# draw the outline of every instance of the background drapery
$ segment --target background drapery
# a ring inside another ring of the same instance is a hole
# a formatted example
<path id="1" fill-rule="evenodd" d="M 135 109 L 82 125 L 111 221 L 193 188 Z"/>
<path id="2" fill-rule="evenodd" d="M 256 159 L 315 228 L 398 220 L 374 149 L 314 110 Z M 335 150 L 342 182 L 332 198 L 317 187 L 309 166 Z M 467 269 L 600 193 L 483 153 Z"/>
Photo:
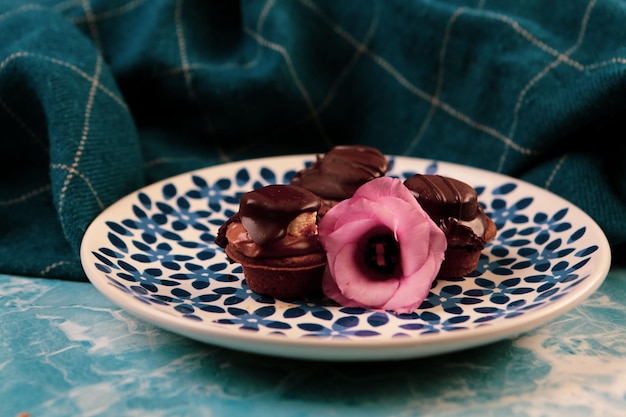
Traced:
<path id="1" fill-rule="evenodd" d="M 41 1 L 3 0 L 0 5 L 0 273 L 83 280 L 78 254 L 81 238 L 91 220 L 113 202 L 143 185 L 183 172 L 232 160 L 292 153 L 322 153 L 335 144 L 356 143 L 375 146 L 386 153 L 450 161 L 515 176 L 555 192 L 589 213 L 602 227 L 616 251 L 626 243 L 626 151 L 622 121 L 626 113 L 626 3 L 614 0 L 560 2 L 483 0 L 382 0 L 378 1 L 248 0 L 57 0 Z"/>

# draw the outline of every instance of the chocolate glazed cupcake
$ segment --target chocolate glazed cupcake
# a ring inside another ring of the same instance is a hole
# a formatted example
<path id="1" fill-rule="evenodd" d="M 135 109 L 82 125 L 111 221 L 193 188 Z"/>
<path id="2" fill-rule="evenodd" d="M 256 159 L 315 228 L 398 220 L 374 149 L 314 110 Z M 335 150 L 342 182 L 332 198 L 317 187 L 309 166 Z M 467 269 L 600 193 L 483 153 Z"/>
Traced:
<path id="1" fill-rule="evenodd" d="M 446 236 L 448 245 L 438 278 L 451 278 L 460 277 L 470 273 L 476 268 L 481 252 L 484 248 L 485 244 L 495 238 L 497 232 L 495 224 L 484 212 L 482 208 L 478 203 L 477 194 L 474 188 L 465 183 L 455 179 L 437 175 L 427 175 L 417 174 L 403 182 L 405 186 L 411 191 L 422 207 L 436 224 L 442 229 Z"/>
<path id="2" fill-rule="evenodd" d="M 319 198 L 308 190 L 292 185 L 271 185 L 243 194 L 238 212 L 220 227 L 215 242 L 224 249 L 230 261 L 241 263 L 248 287 L 254 292 L 276 298 L 292 298 L 312 295 L 321 291 L 321 279 L 326 263 L 326 256 L 319 242 L 317 234 L 317 213 L 321 204 Z"/>
<path id="3" fill-rule="evenodd" d="M 320 218 L 331 208 L 339 202 L 352 196 L 358 187 L 371 180 L 385 175 L 389 167 L 389 163 L 385 156 L 376 148 L 358 145 L 343 145 L 334 147 L 323 156 L 318 156 L 313 164 L 297 173 L 291 180 L 291 184 L 305 188 L 317 195 L 323 201 L 319 213 Z"/>

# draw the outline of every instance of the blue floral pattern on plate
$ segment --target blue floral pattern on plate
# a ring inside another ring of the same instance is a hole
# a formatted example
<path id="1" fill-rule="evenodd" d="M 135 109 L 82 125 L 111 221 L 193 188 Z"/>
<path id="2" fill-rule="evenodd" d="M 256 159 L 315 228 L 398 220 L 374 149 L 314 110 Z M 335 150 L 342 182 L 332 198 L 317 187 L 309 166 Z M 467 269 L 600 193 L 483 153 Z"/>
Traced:
<path id="1" fill-rule="evenodd" d="M 293 174 L 311 161 L 313 156 L 294 156 L 240 162 L 193 172 L 159 182 L 128 196 L 101 214 L 86 233 L 81 252 L 84 267 L 91 281 L 114 302 L 157 324 L 164 312 L 169 323 L 179 321 L 183 327 L 192 322 L 209 332 L 216 328 L 220 334 L 237 331 L 245 338 L 263 338 L 344 340 L 338 343 L 355 344 L 365 340 L 382 340 L 387 344 L 399 340 L 474 331 L 484 327 L 500 327 L 504 337 L 524 328 L 514 323 L 556 304 L 569 308 L 596 289 L 603 278 L 608 248 L 603 234 L 588 217 L 574 206 L 545 191 L 511 178 L 453 164 L 392 156 L 390 175 L 405 179 L 418 172 L 456 177 L 474 186 L 487 213 L 497 225 L 499 235 L 485 248 L 475 272 L 461 278 L 435 281 L 426 300 L 411 315 L 342 307 L 326 299 L 278 300 L 252 292 L 247 286 L 240 265 L 229 263 L 222 249 L 215 245 L 214 238 L 220 225 L 237 211 L 240 196 L 247 191 L 274 183 L 288 183 Z M 598 253 L 603 254 L 598 274 Z M 168 328 L 176 330 L 176 325 L 168 324 Z"/>

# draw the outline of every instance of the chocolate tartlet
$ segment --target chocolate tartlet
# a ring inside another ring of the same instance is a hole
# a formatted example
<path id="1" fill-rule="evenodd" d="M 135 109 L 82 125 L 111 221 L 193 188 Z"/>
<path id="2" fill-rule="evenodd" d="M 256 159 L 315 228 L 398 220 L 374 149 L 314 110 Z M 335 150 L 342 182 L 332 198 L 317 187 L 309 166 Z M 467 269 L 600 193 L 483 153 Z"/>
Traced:
<path id="1" fill-rule="evenodd" d="M 389 163 L 385 156 L 376 148 L 358 145 L 343 145 L 334 147 L 324 155 L 318 155 L 315 162 L 308 167 L 296 173 L 292 179 L 291 184 L 305 188 L 317 195 L 323 201 L 319 213 L 320 218 L 337 203 L 352 196 L 358 187 L 371 180 L 385 175 L 389 167 Z"/>
<path id="2" fill-rule="evenodd" d="M 215 242 L 224 249 L 230 261 L 241 263 L 248 287 L 255 292 L 277 298 L 287 298 L 302 297 L 321 291 L 321 279 L 326 263 L 326 256 L 319 242 L 317 234 L 317 213 L 321 204 L 320 200 L 315 194 L 301 187 L 290 185 L 271 185 L 244 194 L 241 198 L 239 211 L 220 227 Z"/>
<path id="3" fill-rule="evenodd" d="M 417 174 L 403 182 L 405 186 L 411 191 L 422 207 L 435 223 L 442 229 L 446 236 L 448 245 L 438 278 L 449 278 L 460 277 L 470 273 L 476 268 L 481 252 L 484 248 L 486 243 L 495 238 L 497 232 L 495 224 L 484 212 L 478 201 L 477 193 L 470 185 L 455 179 L 437 175 L 427 175 Z"/>

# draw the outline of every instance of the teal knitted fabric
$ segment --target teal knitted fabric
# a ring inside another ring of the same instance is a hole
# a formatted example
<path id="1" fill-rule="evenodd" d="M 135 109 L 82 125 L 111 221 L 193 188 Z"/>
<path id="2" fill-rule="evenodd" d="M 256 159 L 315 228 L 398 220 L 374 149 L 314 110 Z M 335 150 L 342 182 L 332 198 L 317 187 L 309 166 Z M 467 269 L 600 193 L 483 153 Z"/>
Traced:
<path id="1" fill-rule="evenodd" d="M 626 147 L 621 124 L 626 108 L 626 3 L 617 0 L 571 1 L 548 4 L 544 1 L 470 0 L 262 0 L 5 0 L 0 3 L 0 267 L 2 273 L 84 280 L 78 253 L 82 235 L 95 216 L 122 196 L 151 182 L 194 169 L 243 158 L 295 153 L 324 152 L 335 144 L 356 143 L 375 146 L 387 153 L 455 162 L 515 176 L 559 194 L 589 213 L 604 230 L 615 250 L 626 243 Z"/>

